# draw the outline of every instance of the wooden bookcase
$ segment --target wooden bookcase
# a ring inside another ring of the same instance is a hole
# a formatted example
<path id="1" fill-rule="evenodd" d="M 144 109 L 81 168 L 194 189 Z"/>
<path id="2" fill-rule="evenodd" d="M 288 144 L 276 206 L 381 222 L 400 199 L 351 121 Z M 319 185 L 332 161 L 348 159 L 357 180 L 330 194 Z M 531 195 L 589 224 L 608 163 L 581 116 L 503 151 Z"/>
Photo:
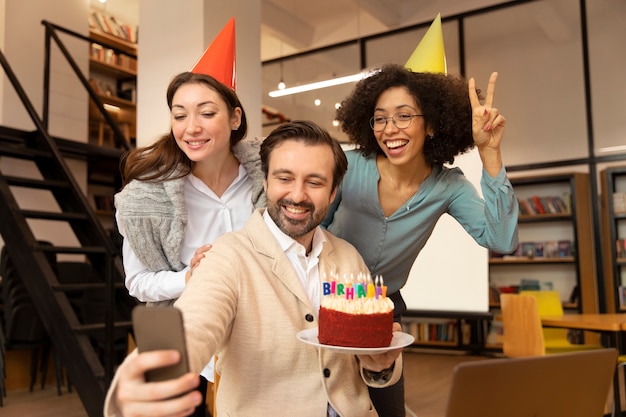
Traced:
<path id="1" fill-rule="evenodd" d="M 552 199 L 550 204 L 545 201 L 544 213 L 521 214 L 518 220 L 520 247 L 516 253 L 504 256 L 493 254 L 489 259 L 490 285 L 518 291 L 522 279 L 539 283 L 540 289 L 553 289 L 560 292 L 565 312 L 588 313 L 598 313 L 591 208 L 591 198 L 588 174 L 575 172 L 534 176 L 515 177 L 510 179 L 519 201 L 533 198 L 560 197 L 564 203 L 559 210 Z M 490 304 L 490 312 L 473 316 L 461 313 L 431 312 L 408 312 L 403 319 L 404 330 L 416 336 L 416 341 L 411 347 L 475 351 L 500 351 L 502 328 L 499 321 L 500 307 L 497 301 Z M 521 253 L 522 248 L 529 248 L 528 243 L 533 243 L 533 253 Z M 567 242 L 559 251 L 559 242 Z M 595 335 L 585 335 L 585 339 L 590 338 L 594 340 Z M 626 188 L 626 167 L 623 174 Z M 540 247 L 545 252 L 536 252 Z"/>
<path id="2" fill-rule="evenodd" d="M 467 351 L 474 354 L 478 354 L 485 350 L 485 335 L 486 325 L 492 318 L 491 313 L 431 311 L 419 311 L 407 310 L 402 319 L 403 330 L 415 337 L 415 342 L 409 347 L 418 348 L 456 350 Z"/>
<path id="3" fill-rule="evenodd" d="M 623 204 L 626 200 L 626 167 L 612 167 L 601 171 L 601 202 L 603 246 L 602 251 L 603 255 L 606 304 L 607 313 L 626 313 L 626 256 L 624 239 L 626 239 L 626 208 Z"/>
<path id="4" fill-rule="evenodd" d="M 586 313 L 598 313 L 591 205 L 592 201 L 590 193 L 589 176 L 585 173 L 563 173 L 535 176 L 510 178 L 517 197 L 521 202 L 536 201 L 536 197 L 543 206 L 543 213 L 535 208 L 535 213 L 522 214 L 521 209 L 518 223 L 520 247 L 514 254 L 502 256 L 498 254 L 492 254 L 489 261 L 490 287 L 504 291 L 517 292 L 524 279 L 526 285 L 538 284 L 540 290 L 556 290 L 560 292 L 565 312 Z M 497 299 L 490 302 L 490 307 L 496 317 L 499 313 L 499 304 Z M 554 203 L 556 197 L 560 197 L 566 205 L 559 209 Z"/>
<path id="5" fill-rule="evenodd" d="M 90 82 L 109 113 L 118 123 L 129 144 L 134 142 L 136 134 L 136 90 L 137 68 L 137 48 L 136 44 L 92 28 L 89 32 L 90 38 L 95 41 L 91 44 L 89 63 L 89 74 Z M 90 142 L 102 146 L 113 146 L 112 132 L 92 101 L 90 99 L 89 116 L 89 130 Z"/>
<path id="6" fill-rule="evenodd" d="M 92 10 L 89 16 L 89 37 L 91 41 L 89 59 L 89 80 L 109 114 L 117 123 L 130 147 L 134 147 L 136 134 L 137 44 L 129 39 L 136 40 L 136 33 L 131 33 L 131 26 L 119 24 L 114 17 Z M 113 196 L 121 187 L 121 177 L 119 167 L 119 160 L 124 148 L 118 149 L 115 145 L 113 132 L 93 101 L 89 98 L 89 144 L 99 156 L 88 160 L 88 196 L 105 229 L 109 231 L 114 239 L 119 239 L 114 219 Z"/>

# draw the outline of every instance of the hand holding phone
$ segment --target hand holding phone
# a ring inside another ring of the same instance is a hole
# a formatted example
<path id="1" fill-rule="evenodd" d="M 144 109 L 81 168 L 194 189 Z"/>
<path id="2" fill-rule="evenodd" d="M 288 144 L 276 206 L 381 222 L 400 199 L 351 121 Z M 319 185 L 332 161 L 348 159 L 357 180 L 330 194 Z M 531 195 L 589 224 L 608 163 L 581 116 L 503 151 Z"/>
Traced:
<path id="1" fill-rule="evenodd" d="M 154 307 L 138 306 L 133 309 L 132 316 L 135 340 L 139 353 L 156 350 L 178 350 L 181 359 L 177 364 L 151 370 L 146 373 L 146 380 L 150 382 L 167 380 L 179 377 L 189 372 L 188 360 L 184 332 L 182 313 L 175 307 Z"/>

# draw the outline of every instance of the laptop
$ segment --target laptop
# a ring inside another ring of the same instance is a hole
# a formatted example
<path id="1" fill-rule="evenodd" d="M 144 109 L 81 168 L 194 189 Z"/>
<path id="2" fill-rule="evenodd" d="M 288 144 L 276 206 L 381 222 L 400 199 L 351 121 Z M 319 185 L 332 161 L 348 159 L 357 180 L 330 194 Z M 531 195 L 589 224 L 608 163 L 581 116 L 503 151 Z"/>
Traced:
<path id="1" fill-rule="evenodd" d="M 539 357 L 492 359 L 460 363 L 454 369 L 445 417 L 602 417 L 617 363 L 617 351 L 613 349 L 598 349 L 589 351 L 560 354 L 553 354 Z"/>

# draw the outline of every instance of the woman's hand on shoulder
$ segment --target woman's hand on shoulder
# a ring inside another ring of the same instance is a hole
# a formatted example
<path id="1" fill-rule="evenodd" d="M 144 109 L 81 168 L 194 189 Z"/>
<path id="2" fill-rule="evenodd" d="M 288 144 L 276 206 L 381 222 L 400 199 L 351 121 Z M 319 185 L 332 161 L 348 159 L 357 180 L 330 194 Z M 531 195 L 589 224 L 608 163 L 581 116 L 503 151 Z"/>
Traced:
<path id="1" fill-rule="evenodd" d="M 200 262 L 204 257 L 206 252 L 212 248 L 212 244 L 207 244 L 200 247 L 195 251 L 193 256 L 190 262 L 190 269 L 186 272 L 185 282 L 188 283 L 191 278 L 194 269 L 198 266 Z"/>

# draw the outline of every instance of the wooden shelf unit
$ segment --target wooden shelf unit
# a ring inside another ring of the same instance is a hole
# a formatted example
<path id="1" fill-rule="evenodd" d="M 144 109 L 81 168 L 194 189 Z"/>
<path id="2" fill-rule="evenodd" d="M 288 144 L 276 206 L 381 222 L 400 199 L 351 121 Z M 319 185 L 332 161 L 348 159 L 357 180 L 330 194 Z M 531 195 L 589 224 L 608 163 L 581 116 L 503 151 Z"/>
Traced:
<path id="1" fill-rule="evenodd" d="M 93 41 L 90 47 L 89 66 L 89 79 L 105 108 L 116 122 L 124 135 L 128 144 L 132 147 L 136 133 L 136 92 L 137 70 L 137 44 L 93 28 L 89 28 L 89 37 Z M 121 188 L 121 178 L 119 168 L 119 158 L 123 150 L 116 147 L 112 130 L 90 98 L 89 103 L 89 144 L 95 149 L 99 149 L 103 156 L 111 154 L 111 158 L 94 159 L 88 162 L 88 197 L 104 227 L 115 240 L 119 238 L 114 218 L 113 195 Z M 122 92 L 128 88 L 126 96 Z"/>
<path id="2" fill-rule="evenodd" d="M 137 45 L 115 36 L 90 28 L 89 35 L 93 41 L 89 61 L 89 67 L 90 81 L 110 115 L 117 121 L 129 144 L 133 142 L 136 135 L 136 109 Z M 94 104 L 90 99 L 89 114 L 89 142 L 102 146 L 114 146 L 113 134 Z"/>
<path id="3" fill-rule="evenodd" d="M 604 279 L 606 308 L 608 313 L 626 313 L 626 301 L 624 297 L 626 290 L 626 254 L 618 253 L 617 247 L 619 239 L 626 239 L 626 210 L 616 206 L 614 198 L 626 193 L 626 166 L 607 168 L 601 172 L 601 204 L 602 226 L 602 248 L 604 267 Z"/>
<path id="4" fill-rule="evenodd" d="M 556 290 L 561 289 L 562 295 L 564 287 L 568 286 L 570 293 L 578 286 L 578 299 L 574 303 L 563 298 L 564 309 L 581 313 L 597 313 L 598 310 L 592 224 L 590 187 L 588 173 L 564 173 L 557 174 L 510 178 L 518 199 L 550 193 L 562 193 L 569 201 L 569 212 L 525 215 L 519 217 L 520 245 L 526 241 L 542 241 L 532 236 L 542 236 L 554 232 L 549 240 L 570 240 L 570 254 L 566 256 L 552 256 L 548 257 L 538 256 L 510 256 L 490 258 L 490 284 L 494 280 L 497 285 L 499 271 L 501 276 L 508 274 L 502 269 L 518 267 L 521 275 L 517 278 L 541 278 L 548 268 L 557 278 L 564 277 L 568 282 L 551 282 Z M 490 303 L 493 309 L 499 308 L 498 303 Z M 508 285 L 513 285 L 509 280 Z"/>
<path id="5" fill-rule="evenodd" d="M 415 337 L 415 341 L 410 347 L 414 348 L 437 349 L 467 351 L 477 355 L 485 350 L 485 339 L 487 323 L 492 319 L 492 315 L 489 311 L 484 313 L 476 312 L 426 311 L 407 310 L 403 316 L 402 323 L 405 332 L 411 334 Z"/>

